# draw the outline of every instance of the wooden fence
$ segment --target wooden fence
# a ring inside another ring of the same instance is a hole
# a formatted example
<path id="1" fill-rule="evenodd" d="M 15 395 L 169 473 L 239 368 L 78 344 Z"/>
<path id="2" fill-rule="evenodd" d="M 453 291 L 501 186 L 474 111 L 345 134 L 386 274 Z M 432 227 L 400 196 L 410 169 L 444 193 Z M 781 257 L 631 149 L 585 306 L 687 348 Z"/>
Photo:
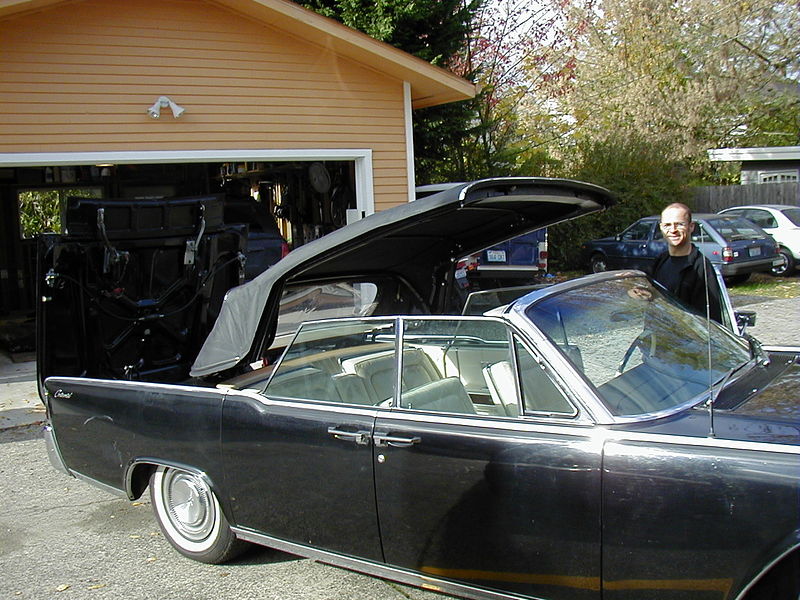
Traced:
<path id="1" fill-rule="evenodd" d="M 699 187 L 694 190 L 693 211 L 700 213 L 713 213 L 732 206 L 757 204 L 772 204 L 800 206 L 800 182 L 787 182 L 783 183 L 751 184 L 740 185 Z"/>

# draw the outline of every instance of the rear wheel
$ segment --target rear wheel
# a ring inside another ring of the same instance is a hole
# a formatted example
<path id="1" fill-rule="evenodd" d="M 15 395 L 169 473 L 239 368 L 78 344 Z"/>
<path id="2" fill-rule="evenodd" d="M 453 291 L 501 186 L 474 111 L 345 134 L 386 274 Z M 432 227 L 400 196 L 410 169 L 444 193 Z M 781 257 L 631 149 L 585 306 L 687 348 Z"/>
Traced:
<path id="1" fill-rule="evenodd" d="M 201 562 L 215 564 L 227 561 L 239 554 L 247 547 L 246 543 L 237 539 L 231 530 L 216 497 L 205 481 L 200 476 L 181 470 L 164 467 L 158 467 L 150 477 L 150 491 L 153 508 L 161 530 L 174 548 L 183 555 Z"/>
<path id="2" fill-rule="evenodd" d="M 776 276 L 781 276 L 790 275 L 795 268 L 794 259 L 790 251 L 782 247 L 779 252 L 783 260 L 782 264 L 776 266 L 771 269 L 771 273 Z"/>
<path id="3" fill-rule="evenodd" d="M 593 254 L 590 259 L 590 268 L 592 273 L 597 273 L 604 272 L 608 270 L 608 268 L 605 255 L 599 254 Z"/>

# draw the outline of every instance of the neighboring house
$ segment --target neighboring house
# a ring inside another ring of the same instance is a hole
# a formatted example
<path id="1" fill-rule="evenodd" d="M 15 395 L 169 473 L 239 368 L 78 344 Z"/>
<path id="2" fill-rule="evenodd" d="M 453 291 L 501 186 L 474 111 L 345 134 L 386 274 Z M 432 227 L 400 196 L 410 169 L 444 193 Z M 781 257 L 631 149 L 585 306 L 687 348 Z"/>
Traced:
<path id="1" fill-rule="evenodd" d="M 714 162 L 737 162 L 741 164 L 741 185 L 696 187 L 694 191 L 693 208 L 699 212 L 715 212 L 735 206 L 760 204 L 800 206 L 800 146 L 784 146 L 779 147 L 745 148 L 728 148 L 708 150 L 709 159 Z"/>
<path id="2" fill-rule="evenodd" d="M 29 307 L 34 303 L 32 241 L 23 239 L 18 207 L 31 194 L 55 193 L 61 202 L 70 194 L 135 199 L 215 193 L 231 182 L 247 185 L 278 215 L 283 234 L 296 246 L 373 212 L 414 199 L 412 110 L 474 97 L 475 86 L 453 74 L 285 0 L 0 0 L 0 259 L 0 314 Z"/>
<path id="3" fill-rule="evenodd" d="M 713 149 L 708 151 L 709 159 L 713 162 L 741 162 L 741 184 L 751 184 L 796 182 L 800 180 L 800 146 L 782 146 L 774 147 L 734 148 Z"/>

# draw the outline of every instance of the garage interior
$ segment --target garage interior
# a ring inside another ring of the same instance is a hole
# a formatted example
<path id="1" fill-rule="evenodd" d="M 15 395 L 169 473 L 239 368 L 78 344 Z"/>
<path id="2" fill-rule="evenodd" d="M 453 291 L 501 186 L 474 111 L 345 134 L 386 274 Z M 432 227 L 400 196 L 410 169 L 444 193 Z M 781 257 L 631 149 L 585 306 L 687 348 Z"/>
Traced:
<path id="1" fill-rule="evenodd" d="M 0 168 L 0 230 L 2 237 L 0 248 L 0 348 L 17 361 L 31 360 L 35 348 L 36 272 L 36 234 L 49 232 L 62 233 L 62 218 L 68 197 L 135 200 L 151 200 L 220 194 L 225 201 L 252 198 L 258 208 L 249 226 L 259 227 L 272 218 L 290 250 L 300 246 L 363 216 L 357 209 L 354 160 L 336 161 L 232 162 L 203 162 L 148 164 L 120 164 L 102 163 L 91 165 L 21 167 Z"/>

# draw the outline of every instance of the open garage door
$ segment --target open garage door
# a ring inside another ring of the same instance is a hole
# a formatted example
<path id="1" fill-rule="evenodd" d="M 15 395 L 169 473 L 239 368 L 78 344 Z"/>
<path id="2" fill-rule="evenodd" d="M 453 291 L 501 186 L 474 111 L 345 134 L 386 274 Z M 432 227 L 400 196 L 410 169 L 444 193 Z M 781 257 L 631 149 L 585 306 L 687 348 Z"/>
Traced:
<path id="1" fill-rule="evenodd" d="M 160 199 L 215 195 L 221 197 L 225 208 L 225 223 L 244 223 L 248 228 L 246 279 L 250 279 L 281 258 L 288 251 L 374 212 L 370 151 L 320 151 L 296 153 L 253 153 L 232 152 L 212 154 L 208 152 L 159 153 L 92 153 L 40 155 L 41 164 L 30 164 L 37 157 L 21 157 L 18 164 L 0 166 L 0 229 L 3 241 L 0 247 L 0 344 L 18 351 L 32 350 L 33 338 L 30 326 L 18 326 L 32 317 L 36 306 L 36 236 L 41 233 L 65 233 L 65 217 L 71 198 L 86 198 L 124 202 L 156 202 Z"/>

